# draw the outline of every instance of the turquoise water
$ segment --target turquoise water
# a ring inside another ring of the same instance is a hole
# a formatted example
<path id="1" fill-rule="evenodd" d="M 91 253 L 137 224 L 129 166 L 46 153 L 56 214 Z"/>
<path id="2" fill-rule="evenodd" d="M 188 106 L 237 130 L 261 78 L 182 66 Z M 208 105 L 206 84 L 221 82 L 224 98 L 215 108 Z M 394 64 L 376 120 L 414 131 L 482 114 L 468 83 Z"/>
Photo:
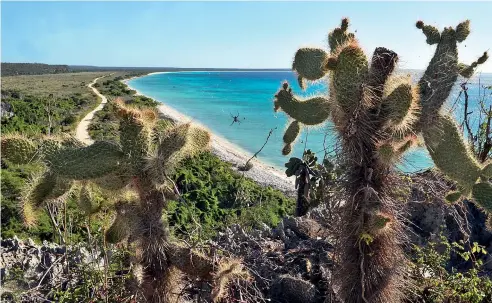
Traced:
<path id="1" fill-rule="evenodd" d="M 273 133 L 268 142 L 257 158 L 280 169 L 284 169 L 284 164 L 292 156 L 300 157 L 305 147 L 321 155 L 324 153 L 323 140 L 327 132 L 326 147 L 327 152 L 332 151 L 335 140 L 335 135 L 330 122 L 316 128 L 304 129 L 291 154 L 287 156 L 281 155 L 283 133 L 286 127 L 288 119 L 283 112 L 274 113 L 273 108 L 273 99 L 276 92 L 284 80 L 288 80 L 296 94 L 306 96 L 312 96 L 318 92 L 322 93 L 326 91 L 326 86 L 323 81 L 310 86 L 306 91 L 302 91 L 297 84 L 295 75 L 289 71 L 277 71 L 273 72 L 178 72 L 154 74 L 130 80 L 127 85 L 143 94 L 172 107 L 182 113 L 206 126 L 213 132 L 233 143 L 252 155 L 264 144 L 270 129 L 274 129 Z M 403 171 L 412 172 L 431 167 L 432 163 L 426 150 L 421 148 L 417 148 L 408 152 L 399 167 Z M 457 85 L 447 103 L 452 104 L 458 95 L 460 89 Z M 492 85 L 492 74 L 482 75 L 481 80 L 488 85 Z M 477 85 L 469 85 L 470 99 L 478 94 Z M 241 122 L 232 124 L 233 119 L 230 115 L 238 115 Z M 458 107 L 456 110 L 458 118 L 462 110 Z M 418 78 L 418 72 L 413 74 Z"/>

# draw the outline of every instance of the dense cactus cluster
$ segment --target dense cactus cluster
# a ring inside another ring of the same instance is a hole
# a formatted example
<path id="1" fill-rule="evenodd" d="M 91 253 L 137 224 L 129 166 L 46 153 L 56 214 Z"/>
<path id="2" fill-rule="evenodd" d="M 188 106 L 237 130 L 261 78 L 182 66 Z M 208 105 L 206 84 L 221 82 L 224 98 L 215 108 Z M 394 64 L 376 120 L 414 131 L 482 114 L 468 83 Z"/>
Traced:
<path id="1" fill-rule="evenodd" d="M 459 75 L 470 78 L 476 66 L 487 60 L 487 52 L 469 66 L 458 62 L 457 43 L 465 40 L 470 31 L 468 21 L 462 22 L 455 28 L 448 27 L 441 31 L 420 21 L 415 25 L 426 35 L 428 45 L 437 44 L 436 52 L 418 84 L 411 83 L 410 76 L 393 75 L 398 59 L 397 53 L 382 47 L 376 48 L 370 62 L 353 34 L 348 32 L 348 19 L 343 19 L 340 27 L 329 33 L 328 38 L 330 52 L 315 48 L 301 48 L 296 52 L 292 69 L 297 73 L 300 86 L 304 88 L 307 80 L 318 80 L 327 76 L 330 93 L 308 99 L 302 99 L 294 95 L 287 82 L 275 96 L 274 111 L 282 110 L 293 120 L 287 128 L 284 138 L 283 154 L 289 154 L 302 126 L 318 125 L 330 118 L 333 122 L 340 138 L 343 164 L 347 169 L 345 190 L 347 194 L 339 243 L 342 243 L 339 256 L 340 271 L 336 280 L 339 284 L 339 294 L 345 302 L 397 302 L 401 300 L 404 269 L 404 258 L 401 250 L 402 234 L 402 225 L 399 219 L 400 204 L 392 190 L 399 184 L 398 176 L 393 170 L 394 165 L 410 147 L 423 137 L 426 146 L 437 168 L 458 183 L 459 191 L 448 195 L 448 199 L 455 201 L 461 197 L 471 195 L 479 205 L 488 211 L 492 211 L 492 186 L 488 181 L 491 169 L 490 165 L 482 167 L 469 151 L 453 119 L 440 111 Z"/>
<path id="2" fill-rule="evenodd" d="M 234 276 L 244 275 L 240 262 L 219 262 L 187 247 L 171 238 L 163 212 L 166 208 L 166 195 L 172 192 L 172 182 L 169 178 L 180 161 L 204 150 L 209 146 L 210 136 L 207 131 L 188 124 L 179 125 L 168 129 L 163 133 L 156 133 L 157 114 L 152 110 L 142 110 L 125 105 L 123 101 L 116 101 L 115 105 L 120 121 L 120 144 L 102 141 L 98 141 L 86 147 L 69 137 L 51 137 L 34 140 L 28 139 L 20 135 L 4 136 L 2 140 L 2 157 L 12 163 L 20 164 L 35 161 L 43 162 L 46 168 L 42 175 L 33 177 L 22 198 L 23 213 L 26 223 L 31 225 L 35 223 L 34 210 L 45 203 L 64 199 L 77 191 L 79 207 L 88 215 L 98 211 L 105 201 L 115 210 L 116 217 L 112 225 L 106 232 L 106 240 L 114 244 L 127 239 L 137 245 L 137 254 L 142 270 L 142 288 L 149 302 L 177 302 L 180 291 L 171 287 L 179 287 L 179 275 L 186 274 L 190 276 L 211 280 L 217 277 L 215 299 L 224 293 L 223 288 L 227 283 L 228 271 L 224 266 L 229 266 Z M 102 199 L 103 195 L 112 199 Z"/>

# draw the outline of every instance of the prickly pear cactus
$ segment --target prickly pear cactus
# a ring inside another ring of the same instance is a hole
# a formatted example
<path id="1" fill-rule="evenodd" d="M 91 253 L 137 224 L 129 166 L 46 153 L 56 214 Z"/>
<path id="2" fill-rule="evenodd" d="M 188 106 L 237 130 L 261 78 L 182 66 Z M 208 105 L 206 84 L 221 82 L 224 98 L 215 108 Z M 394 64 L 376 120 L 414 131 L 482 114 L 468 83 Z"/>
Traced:
<path id="1" fill-rule="evenodd" d="M 22 135 L 16 134 L 9 134 L 7 135 L 3 135 L 1 141 L 1 150 L 2 158 L 6 159 L 14 164 L 25 164 L 35 160 L 36 152 L 36 147 L 34 143 L 30 140 Z"/>
<path id="2" fill-rule="evenodd" d="M 163 294 L 177 292 L 169 286 L 177 284 L 170 279 L 175 276 L 166 274 L 172 268 L 193 276 L 210 279 L 214 279 L 214 272 L 220 263 L 181 245 L 170 238 L 167 223 L 163 218 L 163 212 L 166 208 L 166 198 L 174 188 L 167 185 L 172 182 L 171 177 L 181 161 L 206 150 L 210 141 L 210 134 L 206 131 L 189 124 L 178 125 L 167 130 L 161 134 L 156 132 L 157 115 L 154 110 L 131 108 L 118 99 L 114 105 L 120 124 L 120 145 L 110 142 L 98 141 L 86 147 L 69 138 L 47 137 L 35 141 L 19 136 L 7 136 L 2 138 L 2 157 L 14 163 L 26 163 L 34 160 L 43 162 L 47 170 L 43 174 L 34 178 L 23 194 L 23 215 L 27 225 L 34 225 L 36 209 L 50 201 L 66 199 L 70 193 L 78 191 L 77 200 L 80 208 L 88 215 L 98 211 L 106 200 L 105 206 L 113 208 L 117 215 L 105 235 L 107 242 L 117 243 L 127 239 L 138 244 L 142 252 L 140 261 L 144 270 L 143 291 L 149 302 L 161 302 Z M 101 199 L 106 194 L 107 199 Z"/>
<path id="3" fill-rule="evenodd" d="M 404 255 L 401 250 L 402 223 L 398 220 L 399 208 L 393 190 L 401 183 L 393 168 L 395 164 L 409 148 L 415 144 L 418 135 L 422 135 L 428 150 L 437 168 L 458 183 L 461 191 L 448 194 L 449 201 L 458 201 L 461 196 L 471 194 L 485 210 L 491 211 L 492 186 L 482 178 L 492 175 L 490 166 L 483 167 L 475 160 L 464 142 L 454 121 L 440 112 L 458 76 L 470 77 L 476 67 L 487 59 L 487 52 L 470 65 L 460 64 L 458 60 L 457 43 L 465 40 L 470 31 L 468 21 L 460 23 L 456 28 L 448 27 L 441 32 L 434 27 L 420 21 L 415 25 L 426 35 L 428 44 L 437 45 L 435 53 L 427 69 L 417 85 L 411 82 L 410 77 L 392 75 L 399 58 L 396 53 L 383 47 L 377 47 L 370 61 L 349 28 L 348 19 L 343 19 L 340 27 L 333 30 L 328 36 L 330 51 L 311 48 L 300 48 L 294 57 L 293 70 L 297 73 L 300 86 L 303 90 L 308 81 L 327 78 L 329 93 L 307 99 L 302 99 L 294 95 L 288 83 L 284 83 L 275 96 L 274 111 L 284 111 L 292 120 L 286 130 L 282 154 L 291 153 L 291 146 L 300 132 L 300 128 L 323 123 L 328 119 L 332 120 L 338 132 L 342 148 L 341 158 L 347 168 L 346 181 L 347 202 L 344 208 L 343 228 L 339 236 L 341 245 L 339 274 L 340 292 L 345 302 L 398 302 L 402 296 L 401 289 Z"/>

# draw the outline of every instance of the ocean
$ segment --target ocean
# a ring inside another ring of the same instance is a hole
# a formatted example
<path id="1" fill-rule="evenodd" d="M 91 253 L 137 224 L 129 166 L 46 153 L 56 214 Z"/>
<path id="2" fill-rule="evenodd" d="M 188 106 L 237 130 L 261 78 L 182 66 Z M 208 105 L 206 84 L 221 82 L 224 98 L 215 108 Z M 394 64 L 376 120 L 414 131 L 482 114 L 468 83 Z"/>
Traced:
<path id="1" fill-rule="evenodd" d="M 251 155 L 261 148 L 267 138 L 269 131 L 273 129 L 272 135 L 259 155 L 258 159 L 279 169 L 284 170 L 284 165 L 290 157 L 301 157 L 304 149 L 310 149 L 322 158 L 325 150 L 332 153 L 336 137 L 331 122 L 312 128 L 305 128 L 289 156 L 281 155 L 283 133 L 289 120 L 284 112 L 273 112 L 273 98 L 285 79 L 289 82 L 295 94 L 307 97 L 326 92 L 326 81 L 312 82 L 304 92 L 298 86 L 295 74 L 291 71 L 237 72 L 173 72 L 152 74 L 127 81 L 130 87 L 149 97 L 164 103 L 207 127 L 214 133 L 236 145 Z M 415 148 L 407 152 L 403 160 L 398 164 L 398 168 L 405 172 L 414 172 L 432 167 L 432 163 L 425 148 Z M 479 77 L 469 80 L 468 91 L 472 110 L 478 110 L 476 99 L 479 95 Z M 461 90 L 459 78 L 447 103 L 449 109 L 454 104 Z M 480 74 L 480 85 L 492 85 L 492 74 Z M 462 102 L 458 102 L 453 111 L 458 120 L 462 115 Z M 422 72 L 416 71 L 405 71 L 417 79 Z M 238 116 L 240 123 L 233 123 L 233 116 Z M 489 104 L 492 100 L 492 96 L 487 96 Z M 480 96 L 484 90 L 480 88 Z"/>

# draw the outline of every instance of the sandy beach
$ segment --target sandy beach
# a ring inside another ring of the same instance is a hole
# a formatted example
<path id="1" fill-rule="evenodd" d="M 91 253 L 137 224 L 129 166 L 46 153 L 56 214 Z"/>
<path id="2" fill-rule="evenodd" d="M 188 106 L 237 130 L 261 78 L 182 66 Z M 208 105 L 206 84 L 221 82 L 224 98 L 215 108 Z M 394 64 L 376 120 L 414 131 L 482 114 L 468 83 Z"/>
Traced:
<path id="1" fill-rule="evenodd" d="M 179 112 L 173 108 L 163 103 L 157 107 L 162 116 L 172 120 L 178 123 L 185 123 L 190 122 L 205 129 L 209 130 L 212 135 L 211 146 L 212 152 L 224 161 L 231 163 L 234 169 L 247 177 L 252 179 L 265 186 L 271 186 L 280 190 L 285 193 L 290 195 L 294 194 L 294 187 L 295 181 L 293 177 L 290 178 L 286 177 L 285 173 L 256 159 L 250 161 L 254 166 L 248 171 L 239 171 L 238 167 L 244 165 L 252 155 L 223 138 L 213 133 L 206 127 L 197 121 Z M 120 80 L 129 87 L 137 92 L 137 95 L 145 95 L 131 87 L 127 83 L 130 79 Z M 165 72 L 150 73 L 152 74 L 165 73 Z"/>

